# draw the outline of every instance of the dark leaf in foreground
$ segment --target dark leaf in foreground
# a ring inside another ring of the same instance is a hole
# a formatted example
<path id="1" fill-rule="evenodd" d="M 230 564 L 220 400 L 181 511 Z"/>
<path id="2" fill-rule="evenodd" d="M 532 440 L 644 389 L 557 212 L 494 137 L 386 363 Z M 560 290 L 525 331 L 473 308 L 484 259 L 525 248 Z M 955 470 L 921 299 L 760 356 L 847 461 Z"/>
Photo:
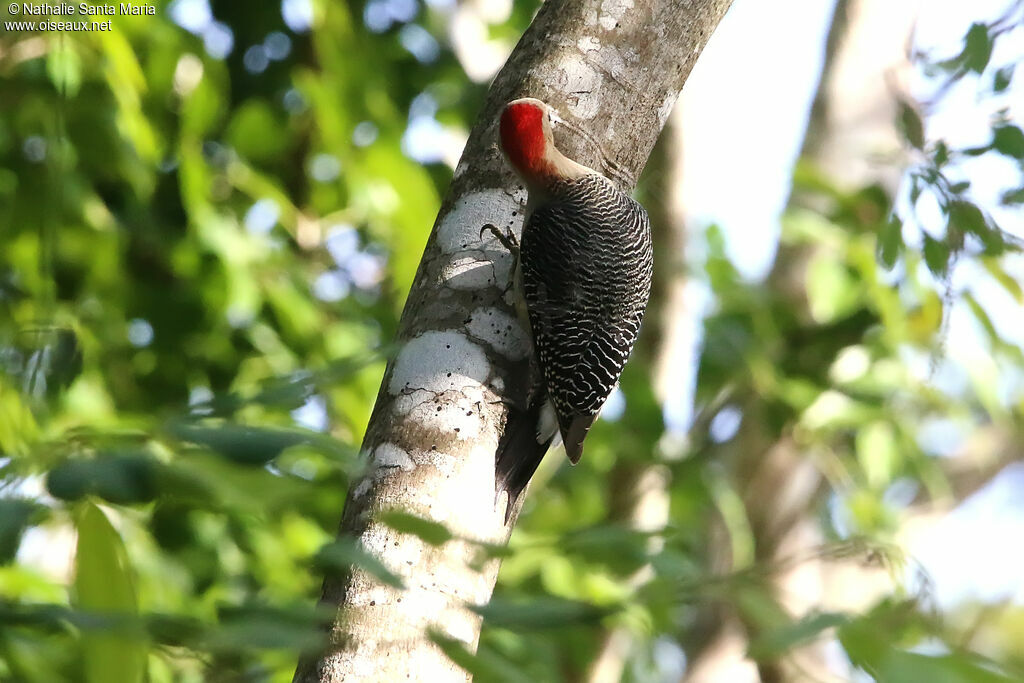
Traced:
<path id="1" fill-rule="evenodd" d="M 533 679 L 519 672 L 512 663 L 501 660 L 493 655 L 482 651 L 475 653 L 471 652 L 465 643 L 435 629 L 429 632 L 430 639 L 444 652 L 446 656 L 478 680 L 495 681 L 506 683 L 530 683 Z"/>
<path id="2" fill-rule="evenodd" d="M 763 632 L 754 640 L 750 644 L 748 650 L 749 656 L 758 660 L 768 660 L 776 658 L 784 654 L 794 647 L 805 643 L 818 636 L 828 629 L 845 624 L 849 619 L 846 615 L 835 613 L 815 613 L 808 616 L 787 626 Z"/>
<path id="3" fill-rule="evenodd" d="M 18 549 L 22 535 L 28 526 L 35 520 L 46 514 L 46 508 L 29 500 L 17 498 L 0 499 L 0 565 L 7 564 L 13 560 Z"/>
<path id="4" fill-rule="evenodd" d="M 182 440 L 205 446 L 228 459 L 238 463 L 256 466 L 262 466 L 274 459 L 284 450 L 293 446 L 311 441 L 316 435 L 302 431 L 227 424 L 209 426 L 181 423 L 170 426 L 171 433 Z"/>
<path id="5" fill-rule="evenodd" d="M 604 607 L 582 602 L 551 597 L 527 600 L 509 600 L 500 598 L 493 598 L 488 604 L 471 608 L 483 617 L 490 626 L 510 629 L 514 631 L 525 631 L 566 627 L 593 623 L 616 611 L 615 607 Z"/>
<path id="6" fill-rule="evenodd" d="M 321 547 L 314 558 L 314 564 L 322 570 L 334 572 L 345 571 L 354 566 L 362 568 L 383 583 L 398 588 L 404 588 L 401 578 L 394 574 L 378 559 L 362 548 L 354 539 L 343 537 Z"/>
<path id="7" fill-rule="evenodd" d="M 55 498 L 71 501 L 78 500 L 88 495 L 94 495 L 112 503 L 121 504 L 139 504 L 151 501 L 158 495 L 158 471 L 163 466 L 145 452 L 117 452 L 102 454 L 90 459 L 75 458 L 64 461 L 48 473 L 46 480 L 47 489 Z"/>
<path id="8" fill-rule="evenodd" d="M 454 535 L 442 524 L 413 515 L 396 511 L 390 511 L 380 514 L 379 520 L 396 531 L 413 535 L 433 546 L 439 546 L 453 539 Z"/>

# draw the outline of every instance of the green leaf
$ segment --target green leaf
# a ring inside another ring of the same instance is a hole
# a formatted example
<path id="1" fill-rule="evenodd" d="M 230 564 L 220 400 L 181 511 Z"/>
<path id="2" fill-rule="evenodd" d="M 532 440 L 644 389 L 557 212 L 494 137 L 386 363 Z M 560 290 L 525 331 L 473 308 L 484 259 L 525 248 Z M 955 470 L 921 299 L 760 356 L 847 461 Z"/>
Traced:
<path id="1" fill-rule="evenodd" d="M 1024 186 L 1012 190 L 1008 190 L 1001 195 L 1000 199 L 1000 203 L 1005 206 L 1010 206 L 1024 204 Z"/>
<path id="2" fill-rule="evenodd" d="M 882 625 L 889 626 L 880 619 L 874 618 L 873 613 L 849 622 L 839 628 L 838 638 L 851 662 L 856 666 L 876 676 L 881 662 L 892 647 L 892 638 L 898 637 L 899 633 L 887 633 L 878 626 Z"/>
<path id="3" fill-rule="evenodd" d="M 116 504 L 136 504 L 149 502 L 158 495 L 158 471 L 162 466 L 146 453 L 129 451 L 101 454 L 92 459 L 78 458 L 69 459 L 54 467 L 47 475 L 46 481 L 47 491 L 56 498 L 69 501 L 79 500 L 88 495 L 94 495 Z"/>
<path id="4" fill-rule="evenodd" d="M 981 261 L 986 270 L 1014 299 L 1018 303 L 1024 303 L 1024 290 L 1019 282 L 1011 275 L 1006 272 L 1001 266 L 998 259 L 990 257 L 983 257 Z"/>
<path id="5" fill-rule="evenodd" d="M 899 454 L 895 437 L 892 427 L 888 422 L 878 421 L 866 426 L 857 432 L 856 439 L 856 452 L 857 458 L 869 486 L 877 490 L 882 490 L 895 478 L 899 465 Z"/>
<path id="6" fill-rule="evenodd" d="M 482 648 L 474 654 L 466 644 L 437 629 L 432 629 L 427 633 L 430 640 L 441 649 L 448 658 L 478 680 L 493 681 L 499 681 L 505 683 L 530 683 L 535 680 L 526 674 L 521 672 L 514 664 L 496 656 Z"/>
<path id="7" fill-rule="evenodd" d="M 934 239 L 926 234 L 924 237 L 924 247 L 923 249 L 925 261 L 930 271 L 937 277 L 944 277 L 948 269 L 950 251 L 949 247 L 945 242 Z"/>
<path id="8" fill-rule="evenodd" d="M 903 651 L 893 651 L 885 658 L 878 680 L 890 683 L 919 683 L 924 680 L 933 683 L 1010 683 L 1019 679 L 1005 675 L 992 668 L 992 663 L 972 654 L 953 654 L 932 656 Z"/>
<path id="9" fill-rule="evenodd" d="M 993 78 L 993 90 L 996 92 L 1002 92 L 1007 89 L 1011 82 L 1014 70 L 1014 65 L 1010 64 L 997 70 Z"/>
<path id="10" fill-rule="evenodd" d="M 362 568 L 384 584 L 397 588 L 405 588 L 402 579 L 391 571 L 377 558 L 363 549 L 355 539 L 343 537 L 321 547 L 314 558 L 314 564 L 323 570 L 336 571 L 345 571 L 354 566 Z"/>
<path id="11" fill-rule="evenodd" d="M 80 88 L 82 80 L 82 60 L 75 48 L 75 41 L 59 41 L 53 45 L 47 57 L 46 66 L 48 75 L 54 86 L 68 98 L 74 98 Z"/>
<path id="12" fill-rule="evenodd" d="M 903 246 L 902 237 L 902 223 L 898 216 L 893 215 L 890 219 L 881 225 L 879 229 L 877 245 L 877 258 L 885 268 L 890 269 L 894 266 Z"/>
<path id="13" fill-rule="evenodd" d="M 965 292 L 962 296 L 963 300 L 967 303 L 974 316 L 981 325 L 990 341 L 997 346 L 1002 342 L 995 325 L 985 309 L 971 292 Z"/>
<path id="14" fill-rule="evenodd" d="M 239 651 L 254 650 L 281 650 L 295 652 L 316 652 L 324 646 L 326 633 L 321 627 L 324 615 L 314 610 L 281 608 L 263 605 L 245 605 L 238 607 L 225 607 L 218 616 L 219 627 L 210 630 L 204 635 L 201 647 L 224 651 L 235 657 Z"/>
<path id="15" fill-rule="evenodd" d="M 986 255 L 997 255 L 1003 253 L 1007 247 L 1007 241 L 999 227 L 992 222 L 978 206 L 965 200 L 956 200 L 950 203 L 947 230 L 951 240 L 955 236 L 959 236 L 962 244 L 962 235 L 971 234 L 978 238 L 984 246 Z"/>
<path id="16" fill-rule="evenodd" d="M 918 149 L 923 149 L 925 144 L 924 125 L 919 113 L 911 104 L 901 98 L 898 103 L 899 109 L 899 125 L 906 140 L 914 147 Z"/>
<path id="17" fill-rule="evenodd" d="M 980 74 L 985 70 L 990 60 L 993 47 L 993 42 L 988 32 L 987 25 L 980 23 L 975 23 L 970 28 L 965 38 L 965 47 L 963 53 L 964 65 L 970 70 Z"/>
<path id="18" fill-rule="evenodd" d="M 962 234 L 969 233 L 981 237 L 990 230 L 985 218 L 984 214 L 978 206 L 966 200 L 956 200 L 950 203 L 948 211 L 948 226 L 953 230 Z"/>
<path id="19" fill-rule="evenodd" d="M 647 547 L 649 536 L 639 530 L 619 525 L 603 525 L 583 528 L 564 535 L 559 544 L 561 551 L 568 555 L 578 556 L 587 563 L 600 563 L 622 572 L 632 572 L 647 562 L 649 558 Z"/>
<path id="20" fill-rule="evenodd" d="M 0 565 L 7 564 L 13 560 L 18 549 L 22 535 L 27 527 L 45 515 L 46 511 L 45 507 L 29 500 L 17 498 L 5 498 L 0 500 Z"/>
<path id="21" fill-rule="evenodd" d="M 775 628 L 764 632 L 751 642 L 748 651 L 750 657 L 757 660 L 775 659 L 797 646 L 806 643 L 828 629 L 840 626 L 848 622 L 849 617 L 839 613 L 815 613 L 781 628 Z"/>
<path id="22" fill-rule="evenodd" d="M 227 140 L 242 156 L 255 161 L 273 160 L 284 152 L 288 141 L 287 128 L 282 121 L 276 119 L 273 109 L 265 102 L 258 99 L 251 99 L 242 104 L 237 110 L 227 128 Z"/>
<path id="23" fill-rule="evenodd" d="M 992 147 L 1004 155 L 1017 159 L 1024 159 L 1024 132 L 1018 126 L 1011 124 L 1004 124 L 993 129 L 993 136 Z"/>
<path id="24" fill-rule="evenodd" d="M 397 511 L 389 511 L 381 514 L 378 520 L 397 531 L 413 535 L 433 546 L 440 546 L 456 537 L 444 525 L 434 521 L 421 518 L 417 516 Z"/>
<path id="25" fill-rule="evenodd" d="M 77 336 L 73 329 L 56 327 L 42 327 L 21 332 L 18 339 L 21 351 L 27 359 L 21 372 L 22 392 L 26 395 L 41 399 L 47 398 L 54 399 L 79 375 L 82 369 L 83 359 Z"/>
<path id="26" fill-rule="evenodd" d="M 839 262 L 832 254 L 818 253 L 811 260 L 806 271 L 808 301 L 811 314 L 817 323 L 828 323 L 838 319 L 852 311 L 857 305 L 859 293 L 856 283 L 844 263 Z"/>
<path id="27" fill-rule="evenodd" d="M 169 431 L 180 439 L 205 446 L 230 460 L 244 465 L 262 466 L 275 458 L 287 448 L 313 440 L 317 435 L 303 431 L 246 426 L 234 424 L 225 424 L 214 426 L 202 426 L 184 423 L 180 423 L 171 426 Z"/>
<path id="28" fill-rule="evenodd" d="M 86 611 L 130 619 L 137 617 L 137 605 L 133 577 L 122 540 L 101 509 L 92 503 L 85 503 L 77 519 L 78 534 L 74 588 L 74 605 Z M 82 638 L 85 680 L 91 683 L 136 683 L 143 680 L 146 660 L 146 648 L 141 633 L 122 629 L 107 631 L 85 631 Z"/>
<path id="29" fill-rule="evenodd" d="M 582 602 L 551 597 L 545 597 L 540 599 L 522 600 L 513 600 L 494 598 L 486 605 L 472 607 L 473 611 L 481 615 L 490 626 L 505 628 L 516 631 L 525 631 L 560 628 L 583 624 L 592 624 L 617 610 L 613 607 L 604 607 Z"/>

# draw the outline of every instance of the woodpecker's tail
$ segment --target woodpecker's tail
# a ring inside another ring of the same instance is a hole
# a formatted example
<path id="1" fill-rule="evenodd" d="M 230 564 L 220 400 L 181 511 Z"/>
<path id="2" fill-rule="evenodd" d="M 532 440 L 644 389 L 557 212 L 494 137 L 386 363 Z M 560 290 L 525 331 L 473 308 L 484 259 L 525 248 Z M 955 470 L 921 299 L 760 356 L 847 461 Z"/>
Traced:
<path id="1" fill-rule="evenodd" d="M 510 407 L 505 428 L 496 453 L 495 470 L 496 504 L 502 490 L 508 493 L 505 515 L 505 524 L 509 521 L 514 505 L 529 482 L 558 432 L 557 421 L 549 414 L 552 410 L 545 395 L 534 399 L 525 411 Z"/>

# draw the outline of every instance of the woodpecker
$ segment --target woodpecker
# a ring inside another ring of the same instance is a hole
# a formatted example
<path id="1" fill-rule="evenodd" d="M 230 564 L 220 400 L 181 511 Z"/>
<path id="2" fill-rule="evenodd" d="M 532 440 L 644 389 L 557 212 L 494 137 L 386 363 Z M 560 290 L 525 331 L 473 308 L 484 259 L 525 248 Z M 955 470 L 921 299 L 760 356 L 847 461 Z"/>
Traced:
<path id="1" fill-rule="evenodd" d="M 539 373 L 523 414 L 510 415 L 496 457 L 496 493 L 507 491 L 506 524 L 516 502 L 550 446 L 560 437 L 570 461 L 575 465 L 582 455 L 584 439 L 618 380 L 635 342 L 648 301 L 652 277 L 653 255 L 649 221 L 645 209 L 603 175 L 564 156 L 554 145 L 552 124 L 561 121 L 552 108 L 536 98 L 524 98 L 507 103 L 499 119 L 500 145 L 508 161 L 527 188 L 528 198 L 520 244 L 501 239 L 517 252 L 515 282 L 524 301 Z"/>

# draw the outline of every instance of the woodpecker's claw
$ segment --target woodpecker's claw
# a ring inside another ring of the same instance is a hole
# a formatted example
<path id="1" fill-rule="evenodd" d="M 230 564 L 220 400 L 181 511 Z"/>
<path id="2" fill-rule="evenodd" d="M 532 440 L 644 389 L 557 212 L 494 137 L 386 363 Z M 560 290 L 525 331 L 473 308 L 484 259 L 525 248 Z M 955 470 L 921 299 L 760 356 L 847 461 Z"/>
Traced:
<path id="1" fill-rule="evenodd" d="M 497 227 L 489 223 L 483 226 L 480 231 L 480 236 L 482 240 L 484 232 L 489 232 L 509 251 L 513 258 L 513 263 L 510 273 L 509 281 L 502 291 L 502 296 L 507 295 L 510 290 L 512 290 L 515 284 L 515 273 L 517 269 L 520 255 L 520 246 L 514 233 L 508 228 L 503 234 Z"/>
<path id="2" fill-rule="evenodd" d="M 509 251 L 514 254 L 518 254 L 519 246 L 518 241 L 514 233 L 508 228 L 504 234 L 497 227 L 489 223 L 483 226 L 480 231 L 480 237 L 482 238 L 485 231 L 490 233 Z"/>

